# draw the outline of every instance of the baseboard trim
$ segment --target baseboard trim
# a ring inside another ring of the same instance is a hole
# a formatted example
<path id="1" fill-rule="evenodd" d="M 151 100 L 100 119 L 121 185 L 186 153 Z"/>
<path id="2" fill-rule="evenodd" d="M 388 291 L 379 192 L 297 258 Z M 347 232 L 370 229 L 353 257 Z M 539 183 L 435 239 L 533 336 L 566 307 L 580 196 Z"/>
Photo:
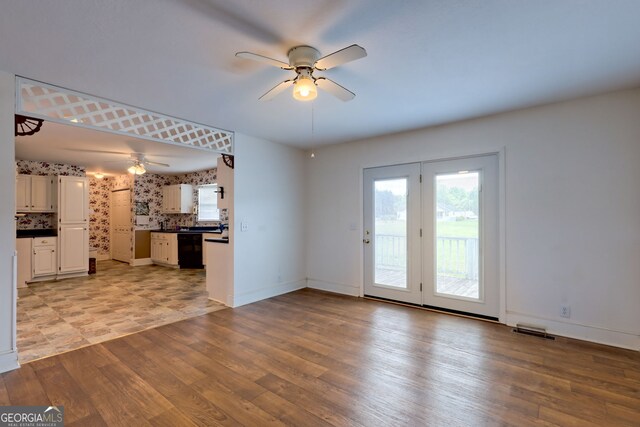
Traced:
<path id="1" fill-rule="evenodd" d="M 18 353 L 14 350 L 12 350 L 7 352 L 0 354 L 0 373 L 6 372 L 17 369 L 21 366 L 18 361 Z"/>
<path id="2" fill-rule="evenodd" d="M 310 278 L 307 278 L 307 287 L 314 289 L 326 291 L 341 294 L 353 296 L 360 296 L 360 287 L 356 285 L 350 285 L 319 280 Z"/>
<path id="3" fill-rule="evenodd" d="M 511 312 L 507 312 L 507 325 L 514 326 L 518 323 L 525 323 L 544 327 L 549 334 L 586 341 L 628 349 L 638 351 L 640 351 L 640 335 L 594 327 L 559 321 L 518 313 Z"/>
<path id="4" fill-rule="evenodd" d="M 308 287 L 305 279 L 301 279 L 299 280 L 276 284 L 272 286 L 262 288 L 248 292 L 234 295 L 233 303 L 233 307 L 237 307 L 273 297 L 291 292 Z"/>
<path id="5" fill-rule="evenodd" d="M 131 260 L 130 265 L 136 267 L 134 266 L 139 266 L 152 265 L 153 263 L 154 262 L 150 259 L 152 258 L 145 258 L 141 259 L 135 259 Z"/>

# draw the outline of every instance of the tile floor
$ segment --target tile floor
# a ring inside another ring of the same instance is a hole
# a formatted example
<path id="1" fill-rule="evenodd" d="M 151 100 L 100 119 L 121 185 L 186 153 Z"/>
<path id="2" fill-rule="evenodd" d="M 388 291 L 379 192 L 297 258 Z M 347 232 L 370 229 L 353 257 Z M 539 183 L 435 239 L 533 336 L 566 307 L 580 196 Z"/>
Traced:
<path id="1" fill-rule="evenodd" d="M 64 352 L 136 332 L 223 309 L 222 305 L 208 300 L 205 288 L 205 270 L 187 269 L 175 269 L 158 266 L 148 266 L 132 267 L 127 264 L 114 261 L 99 261 L 97 274 L 84 277 L 30 284 L 28 288 L 20 289 L 18 303 L 17 344 L 21 363 Z"/>

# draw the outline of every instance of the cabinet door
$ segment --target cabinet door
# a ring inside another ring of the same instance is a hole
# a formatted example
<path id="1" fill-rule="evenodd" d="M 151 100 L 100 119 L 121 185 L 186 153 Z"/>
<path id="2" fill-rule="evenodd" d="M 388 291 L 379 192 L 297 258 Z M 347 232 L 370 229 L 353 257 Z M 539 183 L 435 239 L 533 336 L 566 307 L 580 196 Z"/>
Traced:
<path id="1" fill-rule="evenodd" d="M 168 242 L 162 239 L 159 243 L 159 260 L 162 262 L 167 263 L 168 261 L 168 252 L 167 248 L 168 246 Z"/>
<path id="2" fill-rule="evenodd" d="M 167 248 L 167 262 L 172 265 L 178 265 L 178 251 L 177 234 L 173 234 L 168 241 Z"/>
<path id="3" fill-rule="evenodd" d="M 162 188 L 162 193 L 163 197 L 162 202 L 162 212 L 165 213 L 171 213 L 172 211 L 173 204 L 172 199 L 173 194 L 172 190 L 172 186 L 166 186 Z"/>
<path id="4" fill-rule="evenodd" d="M 182 184 L 178 186 L 177 198 L 179 199 L 179 213 L 189 214 L 193 213 L 193 201 L 194 195 L 193 190 L 193 186 L 188 184 Z"/>
<path id="5" fill-rule="evenodd" d="M 16 244 L 18 269 L 17 273 L 18 279 L 17 285 L 19 288 L 27 286 L 27 282 L 31 281 L 33 272 L 32 269 L 32 246 L 33 238 L 16 238 Z"/>
<path id="6" fill-rule="evenodd" d="M 87 178 L 81 177 L 75 177 L 63 176 L 59 178 L 59 191 L 60 195 L 59 204 L 59 218 L 61 224 L 70 223 L 78 223 L 87 221 L 88 217 L 88 182 Z"/>
<path id="7" fill-rule="evenodd" d="M 88 226 L 84 225 L 64 225 L 60 227 L 59 240 L 59 261 L 59 270 L 61 273 L 80 272 L 88 272 L 89 242 Z"/>
<path id="8" fill-rule="evenodd" d="M 27 175 L 17 175 L 16 180 L 16 212 L 26 212 L 31 210 L 31 176 Z"/>
<path id="9" fill-rule="evenodd" d="M 55 246 L 42 246 L 38 247 L 34 247 L 32 263 L 33 265 L 33 277 L 46 276 L 56 274 L 57 261 L 56 250 Z"/>
<path id="10" fill-rule="evenodd" d="M 38 212 L 49 212 L 53 211 L 52 194 L 52 190 L 53 182 L 51 177 L 47 176 L 31 176 L 31 211 Z"/>
<path id="11" fill-rule="evenodd" d="M 151 240 L 151 257 L 152 261 L 163 261 L 161 257 L 161 247 L 162 243 L 159 239 L 155 238 Z"/>
<path id="12" fill-rule="evenodd" d="M 179 185 L 173 185 L 175 186 L 171 186 L 171 195 L 170 199 L 171 203 L 171 211 L 174 213 L 180 213 L 181 211 L 181 189 Z"/>

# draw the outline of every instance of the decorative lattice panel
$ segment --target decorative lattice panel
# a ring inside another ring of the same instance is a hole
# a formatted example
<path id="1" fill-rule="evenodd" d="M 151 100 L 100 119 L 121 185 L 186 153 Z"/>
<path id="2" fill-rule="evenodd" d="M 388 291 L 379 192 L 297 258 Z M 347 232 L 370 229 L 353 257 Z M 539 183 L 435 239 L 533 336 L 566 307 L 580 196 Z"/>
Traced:
<path id="1" fill-rule="evenodd" d="M 166 142 L 228 154 L 233 154 L 233 133 L 199 124 L 143 110 L 111 101 L 30 80 L 19 78 L 17 82 L 18 88 L 17 92 L 18 112 L 26 115 L 60 123 L 104 130 L 121 134 L 132 135 L 161 142 Z"/>

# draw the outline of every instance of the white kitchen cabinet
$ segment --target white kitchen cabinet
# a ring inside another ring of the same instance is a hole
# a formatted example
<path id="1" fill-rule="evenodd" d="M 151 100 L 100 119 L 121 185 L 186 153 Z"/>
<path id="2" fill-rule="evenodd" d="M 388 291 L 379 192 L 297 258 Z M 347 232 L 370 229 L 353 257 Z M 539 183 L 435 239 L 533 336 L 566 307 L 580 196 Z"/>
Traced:
<path id="1" fill-rule="evenodd" d="M 151 233 L 151 260 L 154 262 L 174 266 L 178 266 L 178 246 L 177 233 Z"/>
<path id="2" fill-rule="evenodd" d="M 59 204 L 58 208 L 59 224 L 69 224 L 86 223 L 88 219 L 89 193 L 88 179 L 84 177 L 64 176 L 60 176 L 58 180 Z"/>
<path id="3" fill-rule="evenodd" d="M 88 229 L 89 191 L 88 179 L 84 177 L 66 176 L 59 176 L 58 181 L 58 216 L 59 220 L 58 239 L 58 274 L 83 273 L 88 273 L 89 255 L 89 233 Z"/>
<path id="4" fill-rule="evenodd" d="M 59 263 L 58 269 L 60 274 L 69 273 L 75 273 L 88 272 L 89 246 L 89 233 L 87 224 L 64 224 L 59 227 L 59 255 L 58 259 Z"/>
<path id="5" fill-rule="evenodd" d="M 16 212 L 54 212 L 56 201 L 56 182 L 54 177 L 48 176 L 24 175 L 17 175 L 16 180 Z"/>
<path id="6" fill-rule="evenodd" d="M 31 201 L 31 177 L 28 175 L 17 175 L 16 180 L 16 208 L 17 212 L 26 212 L 30 211 Z"/>
<path id="7" fill-rule="evenodd" d="M 57 237 L 42 237 L 40 238 L 33 238 L 32 267 L 33 268 L 32 273 L 33 278 L 54 275 L 57 273 Z"/>
<path id="8" fill-rule="evenodd" d="M 188 184 L 178 184 L 176 185 L 164 186 L 162 190 L 163 197 L 162 204 L 162 213 L 189 214 L 193 213 L 193 186 Z"/>
<path id="9" fill-rule="evenodd" d="M 29 237 L 30 238 L 17 238 L 16 241 L 17 261 L 18 265 L 17 278 L 17 287 L 19 288 L 26 287 L 28 282 L 32 281 L 32 245 L 33 239 Z"/>

